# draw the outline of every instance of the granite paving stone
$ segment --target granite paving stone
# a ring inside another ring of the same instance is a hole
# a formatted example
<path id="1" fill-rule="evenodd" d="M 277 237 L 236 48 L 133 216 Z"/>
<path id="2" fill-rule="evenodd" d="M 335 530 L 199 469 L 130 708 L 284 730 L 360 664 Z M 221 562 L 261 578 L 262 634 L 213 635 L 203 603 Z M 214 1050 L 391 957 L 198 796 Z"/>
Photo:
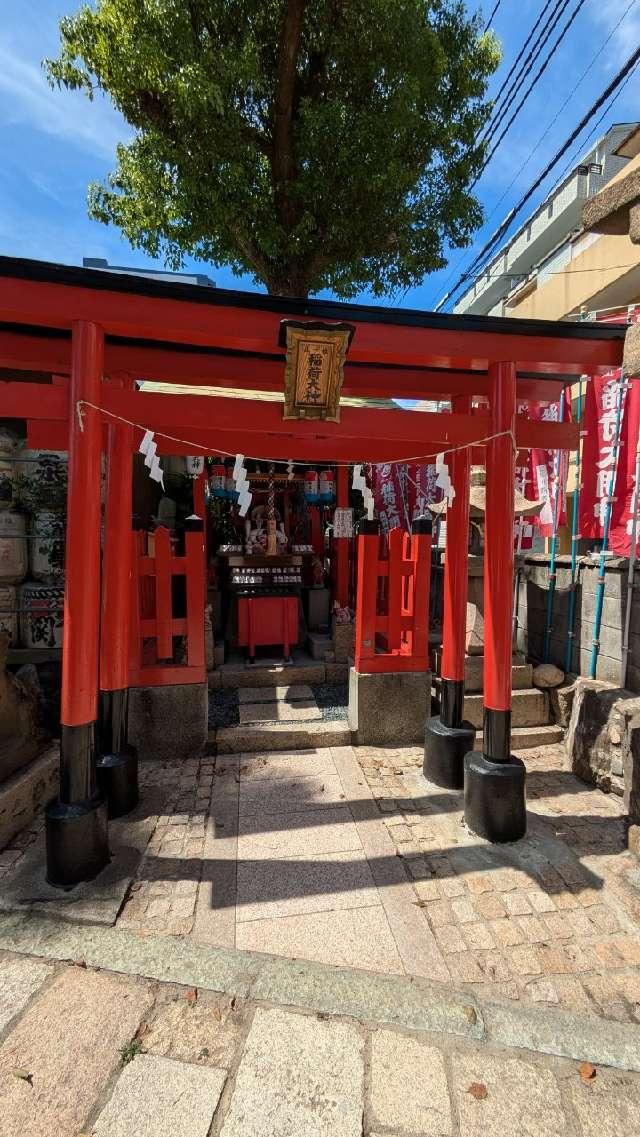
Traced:
<path id="1" fill-rule="evenodd" d="M 455 1098 L 459 1117 L 460 1137 L 517 1137 L 563 1137 L 567 1132 L 560 1091 L 552 1073 L 519 1059 L 493 1056 L 489 1054 L 473 1055 L 458 1053 L 452 1060 Z M 469 1089 L 474 1086 L 486 1087 L 486 1096 L 475 1096 Z"/>
<path id="2" fill-rule="evenodd" d="M 15 1016 L 26 1006 L 30 999 L 52 973 L 51 965 L 37 959 L 0 956 L 0 1034 Z"/>
<path id="3" fill-rule="evenodd" d="M 226 1079 L 226 1071 L 212 1067 L 202 1067 L 158 1056 L 140 1055 L 126 1066 L 117 1081 L 110 1099 L 93 1127 L 93 1137 L 206 1137 Z"/>
<path id="4" fill-rule="evenodd" d="M 90 1110 L 119 1062 L 121 1049 L 131 1041 L 145 1012 L 152 1003 L 150 992 L 143 986 L 102 973 L 91 973 L 77 966 L 63 972 L 28 1007 L 0 1048 L 0 1132 L 7 1137 L 77 1137 Z M 27 1071 L 31 1080 L 20 1079 L 11 1072 L 17 1068 Z"/>
<path id="5" fill-rule="evenodd" d="M 375 905 L 370 907 L 322 911 L 276 919 L 261 919 L 238 923 L 236 931 L 236 946 L 240 949 L 284 956 L 294 959 L 313 960 L 332 965 L 383 972 L 389 974 L 400 974 L 404 971 L 397 945 L 382 905 Z"/>
<path id="6" fill-rule="evenodd" d="M 370 1081 L 370 1107 L 374 1124 L 401 1130 L 417 1137 L 448 1137 L 452 1132 L 452 1116 L 444 1062 L 440 1051 L 424 1042 L 386 1030 L 377 1030 L 372 1035 Z"/>
<path id="7" fill-rule="evenodd" d="M 221 1137 L 348 1137 L 362 1137 L 364 1062 L 364 1038 L 354 1025 L 333 1021 L 320 1021 L 314 1017 L 289 1013 L 278 1009 L 257 1009 L 238 1070 L 230 1106 L 221 1131 Z"/>
<path id="8" fill-rule="evenodd" d="M 240 860 L 247 860 L 286 856 L 293 857 L 311 853 L 315 854 L 347 851 L 361 849 L 362 845 L 348 807 L 343 806 L 305 812 L 299 817 L 283 814 L 245 814 L 240 821 L 238 839 L 238 856 Z"/>
<path id="9" fill-rule="evenodd" d="M 313 721 L 322 719 L 322 714 L 315 700 L 300 700 L 292 703 L 278 702 L 243 703 L 239 709 L 239 720 L 241 725 L 269 722 L 284 722 Z"/>
<path id="10" fill-rule="evenodd" d="M 598 1069 L 595 1079 L 587 1083 L 577 1079 L 569 1085 L 570 1100 L 580 1125 L 582 1137 L 637 1137 L 639 1129 L 640 1105 L 640 1082 L 612 1070 Z"/>
<path id="11" fill-rule="evenodd" d="M 238 862 L 237 879 L 237 922 L 302 914 L 306 912 L 349 908 L 368 907 L 379 902 L 375 884 L 367 862 L 361 851 L 333 853 L 314 853 L 292 858 L 284 857 Z"/>

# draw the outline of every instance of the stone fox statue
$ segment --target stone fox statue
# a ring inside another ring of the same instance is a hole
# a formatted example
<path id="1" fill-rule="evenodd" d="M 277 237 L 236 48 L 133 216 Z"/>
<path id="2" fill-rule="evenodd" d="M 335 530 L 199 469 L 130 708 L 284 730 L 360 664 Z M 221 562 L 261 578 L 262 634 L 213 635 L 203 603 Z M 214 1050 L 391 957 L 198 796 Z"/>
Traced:
<path id="1" fill-rule="evenodd" d="M 37 754 L 41 736 L 38 701 L 35 691 L 6 670 L 7 653 L 9 644 L 9 634 L 0 630 L 0 783 L 31 760 Z"/>

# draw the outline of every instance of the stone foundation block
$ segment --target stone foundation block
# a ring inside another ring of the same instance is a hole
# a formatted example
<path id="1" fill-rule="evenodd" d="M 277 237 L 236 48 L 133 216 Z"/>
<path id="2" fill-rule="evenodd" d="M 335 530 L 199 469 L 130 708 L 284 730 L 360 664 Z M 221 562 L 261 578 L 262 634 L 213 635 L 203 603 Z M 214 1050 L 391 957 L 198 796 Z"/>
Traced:
<path id="1" fill-rule="evenodd" d="M 129 740 L 137 748 L 140 759 L 182 760 L 196 756 L 202 752 L 208 740 L 208 686 L 206 682 L 199 684 L 189 684 L 131 689 L 129 701 Z"/>
<path id="2" fill-rule="evenodd" d="M 343 624 L 334 623 L 333 628 L 333 648 L 336 663 L 347 663 L 352 659 L 354 654 L 355 632 L 355 623 Z"/>
<path id="3" fill-rule="evenodd" d="M 366 674 L 357 672 L 352 666 L 349 672 L 349 693 L 348 720 L 355 745 L 391 746 L 391 745 L 423 744 L 426 720 L 431 715 L 431 672 Z"/>
<path id="4" fill-rule="evenodd" d="M 29 764 L 0 784 L 0 851 L 22 829 L 31 823 L 37 810 L 57 797 L 59 781 L 59 747 L 53 746 L 44 753 L 32 760 Z"/>

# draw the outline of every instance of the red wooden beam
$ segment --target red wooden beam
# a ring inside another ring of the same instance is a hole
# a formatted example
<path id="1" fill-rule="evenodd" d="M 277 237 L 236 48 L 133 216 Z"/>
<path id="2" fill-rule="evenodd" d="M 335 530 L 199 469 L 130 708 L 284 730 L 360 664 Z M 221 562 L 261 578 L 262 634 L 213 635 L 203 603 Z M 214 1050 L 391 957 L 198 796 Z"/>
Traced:
<path id="1" fill-rule="evenodd" d="M 280 355 L 278 340 L 280 323 L 287 313 L 214 302 L 210 304 L 50 282 L 0 277 L 0 322 L 68 329 L 73 319 L 98 322 L 107 334 L 212 346 L 217 348 Z M 354 320 L 356 332 L 350 352 L 351 361 L 446 368 L 485 370 L 491 362 L 513 359 L 520 370 L 532 371 L 569 369 L 573 374 L 592 373 L 621 364 L 622 340 L 520 333 L 515 319 L 513 331 L 467 330 L 437 326 L 413 326 Z"/>

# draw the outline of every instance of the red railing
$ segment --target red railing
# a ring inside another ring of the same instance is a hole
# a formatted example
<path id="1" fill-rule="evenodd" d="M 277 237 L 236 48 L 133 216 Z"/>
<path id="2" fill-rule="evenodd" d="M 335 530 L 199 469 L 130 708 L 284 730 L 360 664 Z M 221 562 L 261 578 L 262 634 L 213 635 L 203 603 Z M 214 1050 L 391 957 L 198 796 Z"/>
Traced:
<path id="1" fill-rule="evenodd" d="M 356 612 L 355 671 L 367 673 L 428 671 L 428 642 L 431 542 L 430 522 L 420 519 L 414 523 L 414 531 L 410 536 L 399 528 L 389 532 L 388 557 L 380 557 L 380 540 L 376 522 L 365 523 L 365 531 L 358 535 L 358 556 Z"/>
<path id="2" fill-rule="evenodd" d="M 204 644 L 205 564 L 202 530 L 185 532 L 185 555 L 176 555 L 172 549 L 170 532 L 161 526 L 152 535 L 145 532 L 135 532 L 132 583 L 132 625 L 130 671 L 130 686 L 158 686 L 203 682 L 206 678 Z M 184 578 L 184 587 L 174 587 L 174 578 Z"/>

